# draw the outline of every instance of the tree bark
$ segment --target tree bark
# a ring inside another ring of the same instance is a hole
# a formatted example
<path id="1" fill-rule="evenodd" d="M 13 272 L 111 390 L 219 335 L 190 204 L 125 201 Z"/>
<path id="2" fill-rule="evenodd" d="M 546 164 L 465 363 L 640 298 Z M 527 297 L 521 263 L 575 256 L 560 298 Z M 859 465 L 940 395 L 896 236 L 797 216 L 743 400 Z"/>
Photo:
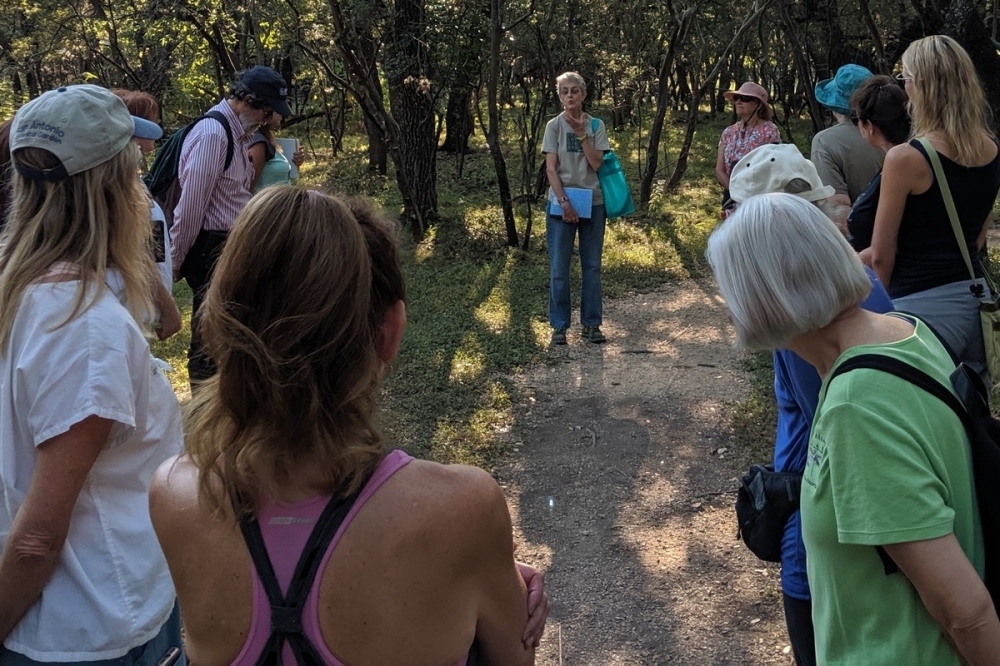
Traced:
<path id="1" fill-rule="evenodd" d="M 686 37 L 687 30 L 695 10 L 684 11 L 680 16 L 675 16 L 668 40 L 668 47 L 661 60 L 658 77 L 656 108 L 650 130 L 646 164 L 640 184 L 639 199 L 639 209 L 646 209 L 651 198 L 652 186 L 657 174 L 660 142 L 666 115 L 669 107 L 669 97 L 670 71 L 673 65 L 677 44 Z"/>
<path id="2" fill-rule="evenodd" d="M 466 154 L 470 153 L 469 140 L 473 132 L 473 119 L 471 111 L 472 83 L 464 76 L 460 76 L 453 81 L 449 92 L 445 118 L 445 138 L 440 148 L 440 152 Z"/>
<path id="3" fill-rule="evenodd" d="M 506 163 L 500 143 L 500 121 L 498 103 L 498 92 L 500 72 L 500 44 L 504 31 L 502 21 L 502 0 L 490 0 L 490 57 L 487 90 L 488 123 L 485 137 L 487 141 L 497 177 L 497 181 L 507 240 L 506 245 L 510 247 L 518 247 L 519 241 L 513 209 L 513 203 Z"/>
<path id="4" fill-rule="evenodd" d="M 396 0 L 391 43 L 387 45 L 388 82 L 391 113 L 399 128 L 399 142 L 401 161 L 397 166 L 397 176 L 401 189 L 407 185 L 410 189 L 410 198 L 404 202 L 403 216 L 415 239 L 422 238 L 428 227 L 437 220 L 436 164 L 436 145 L 434 127 L 434 110 L 428 44 L 424 35 L 426 20 L 425 0 Z"/>

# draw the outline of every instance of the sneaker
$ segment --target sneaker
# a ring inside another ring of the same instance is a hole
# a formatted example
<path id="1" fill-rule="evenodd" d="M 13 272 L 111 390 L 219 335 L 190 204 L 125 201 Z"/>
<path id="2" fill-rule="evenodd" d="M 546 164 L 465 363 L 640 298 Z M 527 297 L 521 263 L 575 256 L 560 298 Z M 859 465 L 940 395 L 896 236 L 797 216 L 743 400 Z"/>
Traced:
<path id="1" fill-rule="evenodd" d="M 559 328 L 553 330 L 551 338 L 551 345 L 567 345 L 566 328 Z"/>
<path id="2" fill-rule="evenodd" d="M 601 330 L 599 326 L 584 326 L 581 332 L 581 336 L 584 340 L 588 340 L 592 343 L 597 343 L 595 344 L 603 343 L 608 340 Z"/>

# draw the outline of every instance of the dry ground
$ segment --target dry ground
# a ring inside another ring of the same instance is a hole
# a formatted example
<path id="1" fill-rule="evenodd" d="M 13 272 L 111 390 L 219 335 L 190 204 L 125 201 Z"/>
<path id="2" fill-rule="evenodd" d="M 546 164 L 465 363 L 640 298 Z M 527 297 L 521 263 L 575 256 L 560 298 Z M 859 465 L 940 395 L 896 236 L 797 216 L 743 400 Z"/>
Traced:
<path id="1" fill-rule="evenodd" d="M 605 303 L 605 331 L 611 341 L 605 345 L 584 344 L 573 329 L 569 346 L 550 349 L 548 362 L 518 378 L 533 398 L 518 408 L 517 423 L 507 435 L 516 446 L 515 460 L 497 474 L 509 497 L 521 558 L 544 568 L 553 605 L 547 633 L 538 654 L 539 665 L 791 664 L 781 611 L 777 567 L 760 562 L 735 539 L 734 490 L 743 466 L 729 446 L 728 417 L 732 405 L 746 396 L 748 384 L 723 306 L 710 280 L 667 284 L 660 291 Z"/>

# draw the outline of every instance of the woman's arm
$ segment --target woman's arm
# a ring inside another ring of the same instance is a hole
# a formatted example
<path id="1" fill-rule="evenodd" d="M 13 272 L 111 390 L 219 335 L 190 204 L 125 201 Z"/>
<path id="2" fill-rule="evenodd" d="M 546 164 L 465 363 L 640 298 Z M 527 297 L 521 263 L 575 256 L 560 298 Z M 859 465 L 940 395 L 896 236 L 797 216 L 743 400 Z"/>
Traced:
<path id="1" fill-rule="evenodd" d="M 888 289 L 895 263 L 898 234 L 908 196 L 915 191 L 925 191 L 929 185 L 929 173 L 926 168 L 926 162 L 917 150 L 906 144 L 902 144 L 889 150 L 886 155 L 883 168 L 879 202 L 876 213 L 870 251 L 861 255 L 863 260 L 875 271 L 884 286 Z"/>
<path id="2" fill-rule="evenodd" d="M 18 510 L 0 558 L 0 641 L 4 640 L 38 598 L 56 566 L 69 529 L 70 519 L 79 494 L 94 463 L 108 440 L 112 424 L 111 420 L 91 416 L 71 426 L 67 432 L 47 440 L 37 447 L 36 463 L 25 499 Z"/>
<path id="3" fill-rule="evenodd" d="M 584 134 L 584 139 L 580 140 L 581 146 L 591 169 L 596 172 L 602 166 L 604 153 L 594 147 L 591 135 Z"/>
<path id="4" fill-rule="evenodd" d="M 717 179 L 721 186 L 725 189 L 729 189 L 729 174 L 726 168 L 724 157 L 724 146 L 720 141 L 717 154 L 717 161 L 715 171 Z"/>
<path id="5" fill-rule="evenodd" d="M 248 153 L 252 163 L 254 171 L 250 188 L 251 192 L 255 189 L 260 177 L 266 161 L 266 145 L 265 141 L 259 141 L 250 146 Z"/>
<path id="6" fill-rule="evenodd" d="M 181 315 L 177 305 L 172 295 L 161 281 L 157 280 L 154 286 L 153 303 L 159 314 L 159 323 L 155 332 L 160 340 L 164 340 L 179 332 L 182 326 Z"/>
<path id="7" fill-rule="evenodd" d="M 569 202 L 565 192 L 564 187 L 558 172 L 559 159 L 557 153 L 550 152 L 546 154 L 546 174 L 551 188 L 562 209 L 562 218 L 564 222 L 571 223 L 575 223 L 579 221 L 579 217 L 577 212 Z"/>
<path id="8" fill-rule="evenodd" d="M 884 545 L 885 549 L 916 588 L 925 606 L 935 620 L 951 639 L 966 664 L 973 666 L 1000 664 L 1000 621 L 987 590 L 953 534 L 939 538 L 907 543 Z"/>
<path id="9" fill-rule="evenodd" d="M 488 479 L 489 489 L 477 503 L 481 503 L 477 524 L 482 526 L 480 535 L 476 535 L 474 561 L 476 567 L 479 595 L 476 639 L 486 664 L 517 666 L 534 664 L 534 649 L 523 642 L 528 620 L 527 592 L 524 580 L 515 563 L 511 520 L 503 492 L 494 480 Z"/>

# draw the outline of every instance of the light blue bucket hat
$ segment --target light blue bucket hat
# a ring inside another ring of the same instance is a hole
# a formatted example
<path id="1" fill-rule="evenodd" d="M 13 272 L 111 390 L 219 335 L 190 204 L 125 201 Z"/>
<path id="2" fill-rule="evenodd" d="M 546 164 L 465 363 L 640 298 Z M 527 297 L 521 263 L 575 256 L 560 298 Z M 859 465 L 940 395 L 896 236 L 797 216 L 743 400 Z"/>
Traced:
<path id="1" fill-rule="evenodd" d="M 819 82 L 815 87 L 815 96 L 820 103 L 838 113 L 849 116 L 851 112 L 849 104 L 850 97 L 864 81 L 874 75 L 866 68 L 856 64 L 846 64 L 838 69 L 834 78 Z"/>

